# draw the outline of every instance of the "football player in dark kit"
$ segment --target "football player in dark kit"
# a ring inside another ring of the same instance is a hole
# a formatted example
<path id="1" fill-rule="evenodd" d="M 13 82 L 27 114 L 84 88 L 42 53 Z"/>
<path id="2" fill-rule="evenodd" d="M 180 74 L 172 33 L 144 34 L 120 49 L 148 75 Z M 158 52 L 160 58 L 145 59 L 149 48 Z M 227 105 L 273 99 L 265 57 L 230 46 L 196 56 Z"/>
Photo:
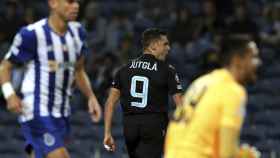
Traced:
<path id="1" fill-rule="evenodd" d="M 128 153 L 130 158 L 159 158 L 162 156 L 164 139 L 166 129 L 168 122 L 168 94 L 172 95 L 173 100 L 177 106 L 181 106 L 181 94 L 182 88 L 174 67 L 165 62 L 165 59 L 170 49 L 167 33 L 157 28 L 151 28 L 144 31 L 142 35 L 143 55 L 140 57 L 131 61 L 117 72 L 112 85 L 105 107 L 105 118 L 104 147 L 110 151 L 114 151 L 116 147 L 111 132 L 112 117 L 114 109 L 120 98 L 120 103 L 122 106 L 124 117 L 124 135 Z"/>

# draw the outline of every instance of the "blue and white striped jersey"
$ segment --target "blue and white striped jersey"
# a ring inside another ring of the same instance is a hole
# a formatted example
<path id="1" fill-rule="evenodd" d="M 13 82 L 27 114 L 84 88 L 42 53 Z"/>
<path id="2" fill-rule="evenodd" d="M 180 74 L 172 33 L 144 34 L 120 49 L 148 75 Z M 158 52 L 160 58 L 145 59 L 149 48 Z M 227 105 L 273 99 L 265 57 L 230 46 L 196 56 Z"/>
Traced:
<path id="1" fill-rule="evenodd" d="M 5 58 L 14 63 L 25 64 L 25 71 L 21 89 L 23 105 L 23 112 L 19 118 L 20 122 L 25 122 L 40 117 L 47 117 L 52 116 L 56 118 L 64 117 L 68 117 L 70 113 L 69 97 L 71 96 L 72 86 L 74 79 L 74 74 L 75 64 L 87 49 L 85 42 L 84 43 L 86 32 L 79 22 L 69 22 L 67 31 L 63 36 L 57 34 L 50 28 L 46 19 L 43 19 L 35 23 L 28 25 L 20 30 L 15 37 L 12 45 Z"/>

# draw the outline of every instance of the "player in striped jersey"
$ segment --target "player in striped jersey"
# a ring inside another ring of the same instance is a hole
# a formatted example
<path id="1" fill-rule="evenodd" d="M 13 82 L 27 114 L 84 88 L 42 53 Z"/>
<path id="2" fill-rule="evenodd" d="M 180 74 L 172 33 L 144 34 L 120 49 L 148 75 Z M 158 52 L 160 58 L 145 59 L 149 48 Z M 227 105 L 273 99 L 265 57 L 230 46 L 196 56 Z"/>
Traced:
<path id="1" fill-rule="evenodd" d="M 68 158 L 70 157 L 65 147 L 65 140 L 69 133 L 69 126 L 68 117 L 70 113 L 69 97 L 71 96 L 72 86 L 74 83 L 88 99 L 88 107 L 93 121 L 98 121 L 101 116 L 100 106 L 92 90 L 87 76 L 84 69 L 84 54 L 87 49 L 85 42 L 85 31 L 79 22 L 73 22 L 77 17 L 79 9 L 79 3 L 75 0 L 48 0 L 50 11 L 49 17 L 22 28 L 16 35 L 10 49 L 1 65 L 0 77 L 1 85 L 7 104 L 9 110 L 19 114 L 19 121 L 27 144 L 26 148 L 29 154 L 36 158 Z M 25 71 L 21 91 L 22 97 L 17 96 L 10 82 L 10 76 L 12 67 L 19 64 L 24 65 Z"/>

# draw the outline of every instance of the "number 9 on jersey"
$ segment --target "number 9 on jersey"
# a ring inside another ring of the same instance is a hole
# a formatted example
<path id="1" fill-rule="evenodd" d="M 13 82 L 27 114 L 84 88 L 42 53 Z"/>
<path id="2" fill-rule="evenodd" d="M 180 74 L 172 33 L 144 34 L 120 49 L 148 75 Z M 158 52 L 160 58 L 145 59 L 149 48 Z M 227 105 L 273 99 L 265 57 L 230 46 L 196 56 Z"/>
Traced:
<path id="1" fill-rule="evenodd" d="M 131 102 L 131 106 L 132 106 L 140 108 L 145 108 L 147 105 L 148 97 L 148 93 L 149 79 L 147 77 L 141 76 L 133 76 L 131 80 L 131 85 L 130 92 L 131 96 L 137 98 L 141 99 L 141 101 L 137 102 Z M 142 90 L 141 92 L 137 92 L 136 89 L 137 82 L 143 83 L 141 84 L 142 86 Z"/>

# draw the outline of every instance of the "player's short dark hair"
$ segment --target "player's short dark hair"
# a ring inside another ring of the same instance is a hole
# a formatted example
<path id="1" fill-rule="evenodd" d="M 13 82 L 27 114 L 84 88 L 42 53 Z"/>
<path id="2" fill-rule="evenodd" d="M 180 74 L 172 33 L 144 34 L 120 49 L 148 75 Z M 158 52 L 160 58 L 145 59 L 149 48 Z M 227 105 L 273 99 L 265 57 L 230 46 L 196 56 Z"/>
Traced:
<path id="1" fill-rule="evenodd" d="M 164 30 L 157 28 L 149 28 L 145 30 L 142 34 L 142 40 L 141 40 L 143 48 L 145 48 L 149 46 L 151 42 L 154 42 L 152 41 L 157 40 L 161 38 L 161 36 L 167 36 L 167 32 Z"/>
<path id="2" fill-rule="evenodd" d="M 247 51 L 246 51 L 248 48 L 248 43 L 251 41 L 249 37 L 245 36 L 234 35 L 230 35 L 224 37 L 221 43 L 221 48 L 219 58 L 220 61 L 223 66 L 229 65 L 231 61 L 232 57 L 236 56 L 237 55 L 241 57 L 243 57 Z"/>

